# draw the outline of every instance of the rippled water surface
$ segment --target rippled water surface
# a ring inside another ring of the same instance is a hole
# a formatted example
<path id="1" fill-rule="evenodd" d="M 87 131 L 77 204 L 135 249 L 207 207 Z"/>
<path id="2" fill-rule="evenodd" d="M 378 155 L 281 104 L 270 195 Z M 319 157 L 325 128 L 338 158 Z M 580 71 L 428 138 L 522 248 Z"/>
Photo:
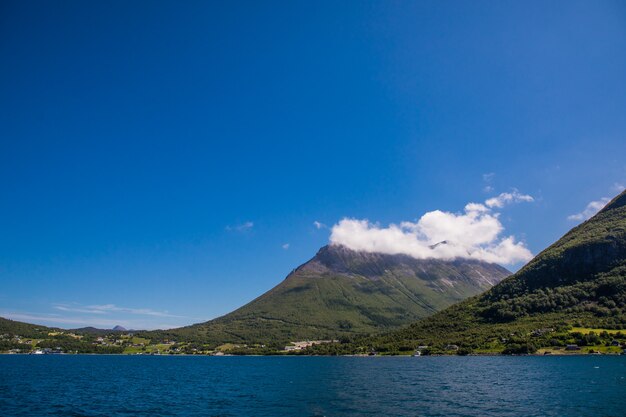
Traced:
<path id="1" fill-rule="evenodd" d="M 626 357 L 423 357 L 419 358 L 295 357 L 228 357 L 58 356 L 0 355 L 0 416 L 354 416 L 626 416 Z"/>

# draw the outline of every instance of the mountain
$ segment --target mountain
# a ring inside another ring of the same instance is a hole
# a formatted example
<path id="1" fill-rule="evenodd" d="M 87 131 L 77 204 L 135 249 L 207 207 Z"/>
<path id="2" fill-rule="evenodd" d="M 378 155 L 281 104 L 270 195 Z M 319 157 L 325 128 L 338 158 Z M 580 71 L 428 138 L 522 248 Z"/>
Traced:
<path id="1" fill-rule="evenodd" d="M 396 328 L 432 314 L 454 303 L 484 291 L 511 273 L 499 265 L 473 260 L 456 260 L 418 259 L 405 255 L 358 252 L 339 245 L 331 245 L 321 248 L 315 257 L 293 271 L 277 286 L 246 305 L 222 317 L 203 323 L 161 333 L 161 337 L 173 337 L 210 343 L 274 343 L 311 339 L 330 339 L 348 335 L 367 334 Z"/>
<path id="2" fill-rule="evenodd" d="M 367 345 L 373 349 L 393 352 L 412 349 L 419 345 L 429 345 L 433 351 L 443 351 L 446 345 L 457 345 L 464 351 L 518 353 L 534 352 L 538 348 L 551 346 L 561 347 L 569 343 L 590 344 L 589 338 L 598 337 L 571 331 L 572 327 L 603 329 L 626 329 L 626 190 L 615 198 L 593 217 L 571 230 L 555 243 L 539 254 L 519 271 L 480 296 L 471 298 L 401 330 L 383 336 L 361 341 L 361 346 L 346 349 L 362 349 Z M 601 333 L 608 341 L 615 336 L 607 331 Z"/>

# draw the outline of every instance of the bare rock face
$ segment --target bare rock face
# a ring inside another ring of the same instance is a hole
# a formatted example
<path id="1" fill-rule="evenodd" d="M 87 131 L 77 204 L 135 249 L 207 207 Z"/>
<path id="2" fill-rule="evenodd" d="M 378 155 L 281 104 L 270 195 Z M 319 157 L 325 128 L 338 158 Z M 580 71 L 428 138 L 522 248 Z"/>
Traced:
<path id="1" fill-rule="evenodd" d="M 402 254 L 389 254 L 355 251 L 341 245 L 328 245 L 320 249 L 314 258 L 297 269 L 293 273 L 310 274 L 317 274 L 321 277 L 330 274 L 335 274 L 347 276 L 360 276 L 375 280 L 392 273 L 414 277 L 434 284 L 438 283 L 453 286 L 457 283 L 472 285 L 484 290 L 488 289 L 510 275 L 510 271 L 499 265 L 476 260 L 460 259 L 451 260 L 431 259 L 418 259 Z"/>

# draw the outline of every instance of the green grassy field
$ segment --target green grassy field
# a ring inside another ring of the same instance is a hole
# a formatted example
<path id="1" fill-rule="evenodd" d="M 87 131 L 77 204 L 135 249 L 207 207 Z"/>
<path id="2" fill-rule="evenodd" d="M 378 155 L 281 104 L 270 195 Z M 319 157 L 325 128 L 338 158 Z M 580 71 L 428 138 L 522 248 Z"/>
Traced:
<path id="1" fill-rule="evenodd" d="M 625 333 L 626 335 L 626 330 L 609 329 L 599 328 L 577 327 L 571 327 L 573 328 L 569 331 L 573 333 L 577 332 L 583 334 L 587 334 L 594 333 L 599 334 L 605 332 L 609 334 Z"/>

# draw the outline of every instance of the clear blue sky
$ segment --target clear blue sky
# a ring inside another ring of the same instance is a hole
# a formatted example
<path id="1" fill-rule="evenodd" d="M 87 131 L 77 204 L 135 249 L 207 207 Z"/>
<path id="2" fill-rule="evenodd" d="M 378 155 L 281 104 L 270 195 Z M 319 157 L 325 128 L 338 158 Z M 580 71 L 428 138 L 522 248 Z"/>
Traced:
<path id="1" fill-rule="evenodd" d="M 346 216 L 385 224 L 414 220 L 431 210 L 462 211 L 464 206 L 513 189 L 533 196 L 535 202 L 506 206 L 499 220 L 535 254 L 577 223 L 567 217 L 584 210 L 588 203 L 612 196 L 626 181 L 626 4 L 620 1 L 312 2 L 164 2 L 3 1 L 0 7 L 0 316 L 65 327 L 115 324 L 147 328 L 189 324 L 223 315 L 272 287 L 329 241 L 329 229 L 313 227 L 314 220 L 331 226 Z"/>

